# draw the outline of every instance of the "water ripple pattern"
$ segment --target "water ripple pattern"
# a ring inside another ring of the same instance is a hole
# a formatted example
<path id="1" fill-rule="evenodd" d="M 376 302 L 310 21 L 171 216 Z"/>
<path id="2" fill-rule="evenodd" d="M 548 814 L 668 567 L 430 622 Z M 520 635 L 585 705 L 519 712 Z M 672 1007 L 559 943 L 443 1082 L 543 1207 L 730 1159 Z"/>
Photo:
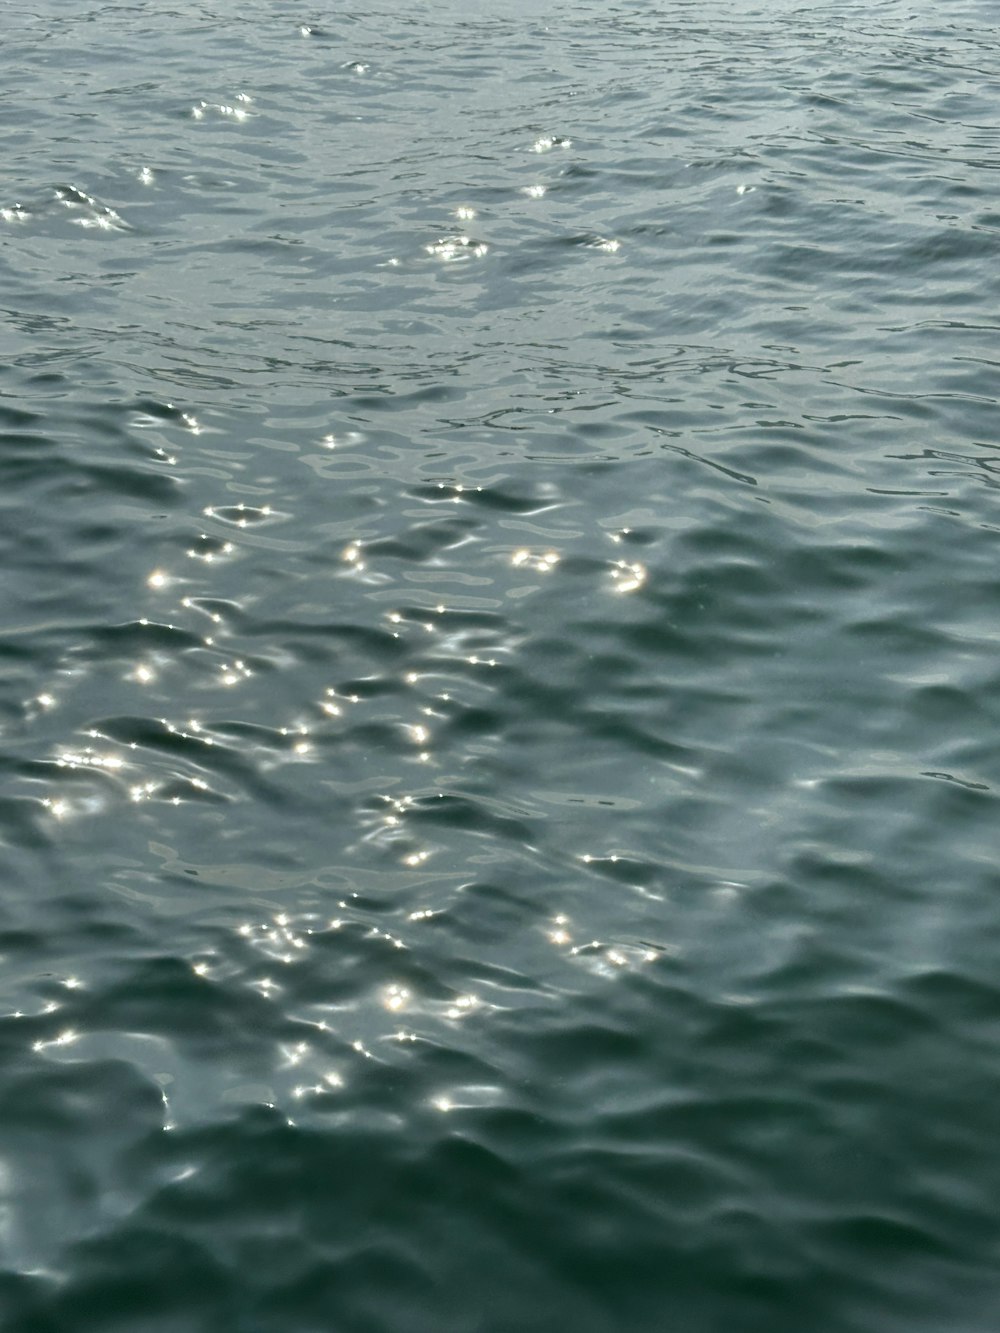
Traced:
<path id="1" fill-rule="evenodd" d="M 129 1329 L 176 1333 L 621 1333 L 993 1333 L 1000 1294 L 994 1111 L 1000 1092 L 997 878 L 1000 703 L 998 361 L 1000 35 L 987 0 L 904 4 L 496 4 L 478 14 L 448 0 L 361 9 L 38 2 L 5 10 L 0 199 L 0 1043 L 0 1324 L 12 1333 Z"/>

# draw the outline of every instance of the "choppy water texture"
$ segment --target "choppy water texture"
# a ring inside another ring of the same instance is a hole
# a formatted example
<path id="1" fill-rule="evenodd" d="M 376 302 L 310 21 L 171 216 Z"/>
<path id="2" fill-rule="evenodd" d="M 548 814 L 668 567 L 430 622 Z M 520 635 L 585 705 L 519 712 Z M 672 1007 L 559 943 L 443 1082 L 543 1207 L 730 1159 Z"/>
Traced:
<path id="1" fill-rule="evenodd" d="M 4 778 L 0 800 L 0 1302 L 4 1329 L 248 1333 L 646 1333 L 988 1333 L 998 1311 L 998 814 L 1000 690 L 997 314 L 1000 304 L 1000 38 L 991 4 L 494 4 L 481 13 L 445 0 L 344 11 L 280 3 L 94 5 L 4 5 L 0 243 L 0 721 Z"/>

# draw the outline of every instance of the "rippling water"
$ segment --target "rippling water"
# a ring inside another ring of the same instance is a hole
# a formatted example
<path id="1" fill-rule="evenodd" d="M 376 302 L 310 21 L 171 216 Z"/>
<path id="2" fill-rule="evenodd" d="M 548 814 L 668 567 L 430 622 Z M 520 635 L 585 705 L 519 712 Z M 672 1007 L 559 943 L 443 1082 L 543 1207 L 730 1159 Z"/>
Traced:
<path id="1" fill-rule="evenodd" d="M 995 1330 L 999 1291 L 997 974 L 998 390 L 1000 34 L 992 4 L 495 4 L 481 14 L 442 0 L 349 12 L 254 0 L 240 6 L 10 2 L 4 9 L 0 226 L 0 652 L 0 956 L 0 1304 L 5 1330 L 543 1333 Z"/>

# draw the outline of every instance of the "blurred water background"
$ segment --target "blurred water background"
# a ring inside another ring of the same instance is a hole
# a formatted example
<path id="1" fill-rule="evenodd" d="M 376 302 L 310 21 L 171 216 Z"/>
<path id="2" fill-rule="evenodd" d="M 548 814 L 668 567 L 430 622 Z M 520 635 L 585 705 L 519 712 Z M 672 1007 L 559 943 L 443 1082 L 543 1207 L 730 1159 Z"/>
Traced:
<path id="1" fill-rule="evenodd" d="M 0 1317 L 7 1333 L 633 1333 L 992 1333 L 998 1322 L 1000 591 L 998 391 L 1000 30 L 993 3 L 630 3 L 422 0 L 360 8 L 253 0 L 241 4 L 6 0 L 0 109 L 0 761 Z"/>

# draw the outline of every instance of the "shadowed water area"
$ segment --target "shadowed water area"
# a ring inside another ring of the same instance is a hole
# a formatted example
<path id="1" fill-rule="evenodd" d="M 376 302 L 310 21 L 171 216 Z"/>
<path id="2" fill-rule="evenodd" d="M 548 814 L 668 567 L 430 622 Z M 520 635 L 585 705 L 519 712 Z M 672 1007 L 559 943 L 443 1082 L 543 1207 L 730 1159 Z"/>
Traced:
<path id="1" fill-rule="evenodd" d="M 0 1321 L 7 1333 L 993 1333 L 1000 1290 L 998 787 L 1000 706 L 998 361 L 1000 32 L 992 4 L 554 3 L 502 0 L 480 14 L 452 0 L 341 10 L 264 0 L 234 4 L 6 3 L 0 105 Z"/>

